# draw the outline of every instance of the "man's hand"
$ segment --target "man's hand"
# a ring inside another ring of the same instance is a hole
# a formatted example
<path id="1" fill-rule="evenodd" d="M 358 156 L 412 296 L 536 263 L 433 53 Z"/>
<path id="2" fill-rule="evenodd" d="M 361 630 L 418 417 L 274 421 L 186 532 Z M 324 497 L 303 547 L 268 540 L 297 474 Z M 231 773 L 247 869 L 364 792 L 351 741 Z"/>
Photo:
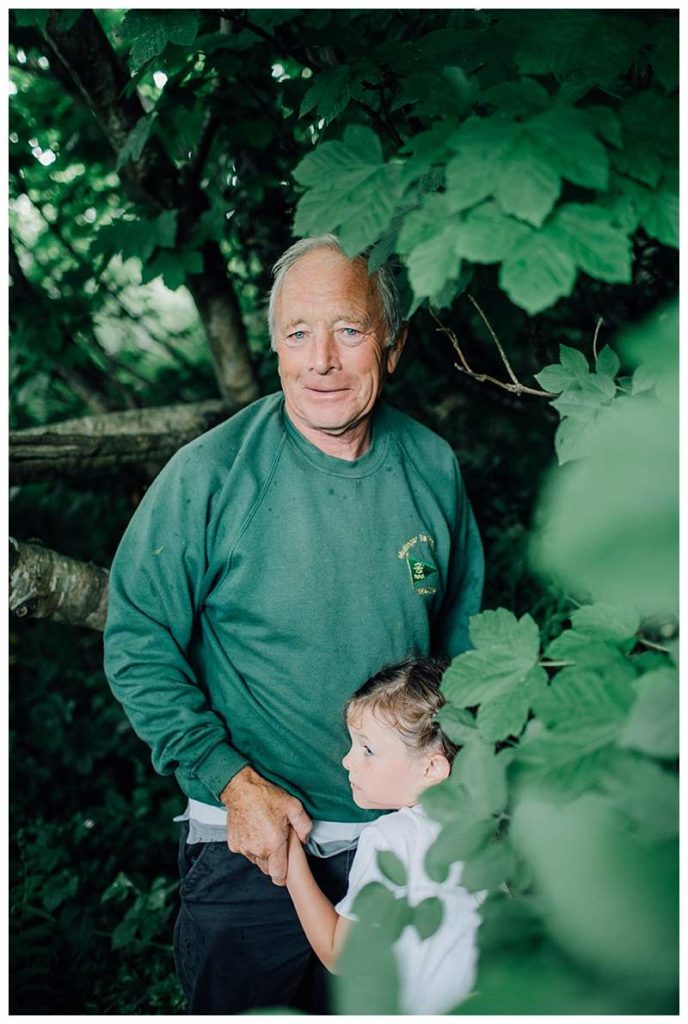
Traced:
<path id="1" fill-rule="evenodd" d="M 254 863 L 278 885 L 283 886 L 286 880 L 288 859 L 287 852 L 290 825 L 294 829 L 301 841 L 305 843 L 312 826 L 312 822 L 299 800 L 265 779 L 249 766 L 245 767 L 232 778 L 220 795 L 220 799 L 228 809 L 227 827 L 228 845 L 231 851 L 242 854 Z"/>

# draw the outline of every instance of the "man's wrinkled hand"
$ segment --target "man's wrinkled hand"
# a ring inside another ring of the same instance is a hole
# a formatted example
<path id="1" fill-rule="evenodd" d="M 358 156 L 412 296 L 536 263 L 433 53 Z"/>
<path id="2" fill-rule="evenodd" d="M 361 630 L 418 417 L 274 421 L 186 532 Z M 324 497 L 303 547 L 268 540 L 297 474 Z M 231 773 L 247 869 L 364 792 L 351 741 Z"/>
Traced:
<path id="1" fill-rule="evenodd" d="M 289 830 L 292 826 L 301 841 L 305 843 L 312 826 L 312 822 L 299 800 L 259 775 L 252 767 L 246 766 L 232 778 L 220 795 L 221 800 L 228 809 L 227 824 L 228 846 L 232 852 L 240 853 L 258 866 L 263 873 L 268 874 L 276 885 L 285 885 L 288 859 L 287 855 Z"/>

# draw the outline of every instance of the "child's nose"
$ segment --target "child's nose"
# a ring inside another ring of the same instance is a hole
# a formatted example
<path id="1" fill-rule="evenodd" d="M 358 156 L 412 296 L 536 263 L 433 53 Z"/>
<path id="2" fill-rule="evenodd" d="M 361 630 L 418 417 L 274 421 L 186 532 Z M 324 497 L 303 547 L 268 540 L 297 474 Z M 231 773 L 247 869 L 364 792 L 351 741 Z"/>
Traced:
<path id="1" fill-rule="evenodd" d="M 349 771 L 349 766 L 350 762 L 349 760 L 351 752 L 350 750 L 349 750 L 342 760 L 342 764 L 345 769 Z"/>

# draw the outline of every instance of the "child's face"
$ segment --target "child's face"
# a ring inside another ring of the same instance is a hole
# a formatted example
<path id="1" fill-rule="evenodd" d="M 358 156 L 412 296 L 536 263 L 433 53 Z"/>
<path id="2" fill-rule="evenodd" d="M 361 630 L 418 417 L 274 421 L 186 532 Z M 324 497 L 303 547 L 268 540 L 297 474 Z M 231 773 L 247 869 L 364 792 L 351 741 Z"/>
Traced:
<path id="1" fill-rule="evenodd" d="M 361 808 L 397 809 L 414 804 L 424 788 L 436 781 L 429 778 L 427 770 L 431 759 L 427 755 L 410 750 L 393 727 L 382 723 L 369 709 L 363 709 L 347 722 L 352 744 L 342 763 L 348 772 L 354 801 Z"/>

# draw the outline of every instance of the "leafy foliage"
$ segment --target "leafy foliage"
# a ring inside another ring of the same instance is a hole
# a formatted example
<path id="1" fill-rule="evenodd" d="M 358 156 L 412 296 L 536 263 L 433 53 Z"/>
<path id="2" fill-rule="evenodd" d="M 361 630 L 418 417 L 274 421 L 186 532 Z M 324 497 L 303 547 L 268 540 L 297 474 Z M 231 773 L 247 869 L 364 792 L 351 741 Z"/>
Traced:
<path id="1" fill-rule="evenodd" d="M 417 310 L 402 370 L 387 386 L 390 398 L 456 446 L 487 546 L 486 612 L 470 624 L 474 647 L 450 666 L 440 721 L 462 748 L 450 779 L 425 793 L 427 809 L 443 826 L 426 868 L 439 881 L 459 858 L 466 887 L 489 893 L 482 914 L 479 990 L 457 1013 L 675 1013 L 677 758 L 676 607 L 676 438 L 675 315 L 671 307 L 633 333 L 627 329 L 672 295 L 677 285 L 677 17 L 671 11 L 117 10 L 86 11 L 12 10 L 10 24 L 10 217 L 12 425 L 18 428 L 105 409 L 207 398 L 216 390 L 196 296 L 217 251 L 223 268 L 213 295 L 234 289 L 263 391 L 278 386 L 263 316 L 270 265 L 296 234 L 333 230 L 350 254 L 372 247 L 370 268 L 392 256 L 408 311 Z M 14 766 L 11 889 L 13 1008 L 16 1012 L 175 1013 L 182 1008 L 169 950 L 175 870 L 170 818 L 179 808 L 177 792 L 143 767 L 147 757 L 105 692 L 96 640 L 24 622 L 13 629 L 12 745 Z M 146 481 L 125 474 L 78 488 L 22 488 L 12 495 L 15 523 L 59 549 L 106 565 Z M 398 1013 L 398 974 L 390 946 L 406 926 L 428 937 L 439 925 L 441 909 L 432 899 L 414 907 L 382 885 L 367 892 L 336 983 L 341 1013 Z M 79 36 L 92 16 L 125 72 L 121 96 L 140 104 L 115 145 L 58 68 L 45 34 L 50 26 Z M 534 378 L 552 400 L 525 405 L 473 378 L 457 389 L 448 349 L 426 307 L 440 310 L 480 369 L 494 378 L 503 368 L 467 291 L 480 302 L 522 380 Z M 533 506 L 549 467 L 554 429 L 557 460 L 538 501 L 538 538 L 531 541 Z M 615 345 L 590 341 L 601 318 Z M 391 884 L 400 884 L 398 864 L 380 864 Z"/>

